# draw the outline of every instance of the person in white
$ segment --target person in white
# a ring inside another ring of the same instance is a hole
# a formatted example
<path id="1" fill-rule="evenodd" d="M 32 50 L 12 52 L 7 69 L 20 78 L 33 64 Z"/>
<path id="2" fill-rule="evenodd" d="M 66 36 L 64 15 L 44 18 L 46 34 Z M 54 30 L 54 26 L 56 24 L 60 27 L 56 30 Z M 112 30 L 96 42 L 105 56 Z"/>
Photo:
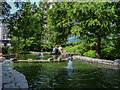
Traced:
<path id="1" fill-rule="evenodd" d="M 58 48 L 58 49 L 61 54 L 62 52 L 62 48 L 60 44 Z"/>

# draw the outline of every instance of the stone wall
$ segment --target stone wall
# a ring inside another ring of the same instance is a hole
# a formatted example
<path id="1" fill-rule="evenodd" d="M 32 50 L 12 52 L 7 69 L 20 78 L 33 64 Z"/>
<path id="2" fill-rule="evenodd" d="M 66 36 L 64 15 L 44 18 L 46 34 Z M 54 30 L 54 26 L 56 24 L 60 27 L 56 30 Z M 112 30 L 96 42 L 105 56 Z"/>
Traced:
<path id="1" fill-rule="evenodd" d="M 120 59 L 117 59 L 113 61 L 111 60 L 99 59 L 86 57 L 78 55 L 73 55 L 73 59 L 78 60 L 83 60 L 84 61 L 96 63 L 108 65 L 120 66 Z"/>

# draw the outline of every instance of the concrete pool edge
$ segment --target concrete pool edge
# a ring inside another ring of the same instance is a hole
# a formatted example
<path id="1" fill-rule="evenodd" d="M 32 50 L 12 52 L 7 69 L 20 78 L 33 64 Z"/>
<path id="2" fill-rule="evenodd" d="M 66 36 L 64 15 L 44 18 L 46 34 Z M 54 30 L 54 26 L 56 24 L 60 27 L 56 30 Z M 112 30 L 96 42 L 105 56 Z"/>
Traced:
<path id="1" fill-rule="evenodd" d="M 73 55 L 73 59 L 76 60 L 80 60 L 89 62 L 101 64 L 108 65 L 117 66 L 115 67 L 120 67 L 120 59 L 117 59 L 113 61 L 112 60 L 100 59 L 92 58 L 79 55 Z"/>

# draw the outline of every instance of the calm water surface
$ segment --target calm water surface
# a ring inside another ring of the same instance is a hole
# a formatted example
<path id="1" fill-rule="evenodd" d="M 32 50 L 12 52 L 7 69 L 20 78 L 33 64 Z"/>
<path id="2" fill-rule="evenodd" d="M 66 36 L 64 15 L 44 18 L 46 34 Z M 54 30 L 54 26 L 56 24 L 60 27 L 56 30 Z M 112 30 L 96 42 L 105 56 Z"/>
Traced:
<path id="1" fill-rule="evenodd" d="M 43 57 L 40 56 L 42 55 L 38 55 L 28 54 L 20 54 L 19 58 L 17 59 L 21 60 L 25 60 L 29 59 L 36 60 L 47 60 L 49 58 L 53 58 L 57 59 L 58 57 L 65 58 L 69 57 L 69 55 L 43 55 Z"/>
<path id="2" fill-rule="evenodd" d="M 40 63 L 35 63 L 21 62 L 17 62 L 13 64 L 14 69 L 22 73 L 26 76 L 26 78 L 28 81 L 29 86 L 29 90 L 35 89 L 46 88 L 120 88 L 120 70 L 113 69 L 102 67 L 100 67 L 96 65 L 91 64 L 87 64 L 83 62 L 79 61 L 72 61 L 73 65 L 73 69 L 69 69 L 65 68 L 68 66 L 68 61 L 64 62 L 58 62 Z"/>

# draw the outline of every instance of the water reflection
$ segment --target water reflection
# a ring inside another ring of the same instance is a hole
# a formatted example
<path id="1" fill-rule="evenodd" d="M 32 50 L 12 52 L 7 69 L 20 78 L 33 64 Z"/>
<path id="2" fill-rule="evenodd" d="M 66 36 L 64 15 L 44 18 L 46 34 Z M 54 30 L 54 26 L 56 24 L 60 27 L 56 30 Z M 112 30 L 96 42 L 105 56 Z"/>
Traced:
<path id="1" fill-rule="evenodd" d="M 40 55 L 26 54 L 19 54 L 21 55 L 17 58 L 21 60 L 26 60 L 30 59 L 35 60 L 48 60 L 48 58 L 53 58 L 55 60 L 59 58 L 64 59 L 69 57 L 70 56 L 65 54 L 61 55 L 43 55 L 43 53 L 40 54 Z"/>
<path id="2" fill-rule="evenodd" d="M 60 62 L 42 63 L 22 63 L 24 62 L 18 63 L 14 63 L 14 69 L 18 70 L 19 71 L 25 75 L 28 81 L 30 89 L 48 88 L 83 88 L 120 88 L 119 84 L 120 82 L 120 73 L 117 72 L 120 72 L 119 70 L 109 69 L 111 68 L 105 68 L 88 65 L 84 63 L 76 61 L 72 61 L 73 65 L 72 67 L 75 67 L 72 69 L 63 68 L 66 67 L 68 62 Z"/>

